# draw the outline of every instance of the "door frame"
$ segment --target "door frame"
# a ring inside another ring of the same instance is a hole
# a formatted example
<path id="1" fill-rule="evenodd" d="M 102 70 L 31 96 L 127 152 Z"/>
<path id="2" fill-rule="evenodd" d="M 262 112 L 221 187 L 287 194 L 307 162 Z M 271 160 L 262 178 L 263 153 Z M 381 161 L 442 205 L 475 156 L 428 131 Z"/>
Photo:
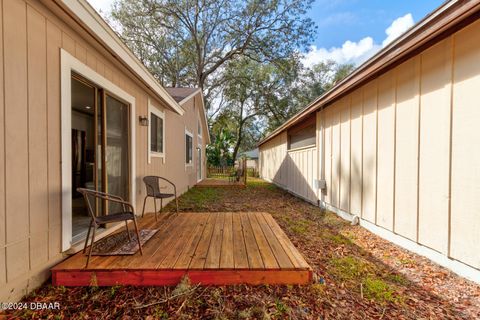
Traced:
<path id="1" fill-rule="evenodd" d="M 72 247 L 72 192 L 71 169 L 71 83 L 72 72 L 76 73 L 101 88 L 105 90 L 112 96 L 124 102 L 130 106 L 130 155 L 129 159 L 130 163 L 130 201 L 135 207 L 136 183 L 135 185 L 136 177 L 135 171 L 136 165 L 135 148 L 136 138 L 135 134 L 136 130 L 136 123 L 135 98 L 109 80 L 105 78 L 63 49 L 60 49 L 61 62 L 60 79 L 61 114 L 61 205 L 62 209 L 61 213 L 62 225 L 62 252 L 66 251 Z"/>

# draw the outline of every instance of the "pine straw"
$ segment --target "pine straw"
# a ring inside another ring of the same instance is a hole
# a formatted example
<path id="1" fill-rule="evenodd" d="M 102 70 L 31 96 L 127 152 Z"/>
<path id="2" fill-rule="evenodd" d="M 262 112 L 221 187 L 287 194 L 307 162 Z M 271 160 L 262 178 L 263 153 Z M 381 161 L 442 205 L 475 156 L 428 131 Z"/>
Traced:
<path id="1" fill-rule="evenodd" d="M 190 285 L 187 279 L 176 287 L 132 287 L 122 286 L 103 288 L 75 288 L 53 287 L 47 284 L 25 297 L 24 301 L 52 302 L 57 301 L 61 304 L 61 312 L 21 310 L 9 316 L 23 318 L 45 318 L 134 319 L 138 318 L 155 319 L 368 319 L 480 319 L 480 287 L 417 255 L 408 252 L 370 233 L 361 227 L 353 226 L 329 212 L 324 212 L 318 208 L 299 199 L 272 185 L 252 178 L 246 189 L 193 189 L 180 198 L 181 209 L 187 211 L 265 211 L 271 213 L 312 267 L 317 275 L 316 283 L 304 286 L 251 286 L 201 287 Z"/>

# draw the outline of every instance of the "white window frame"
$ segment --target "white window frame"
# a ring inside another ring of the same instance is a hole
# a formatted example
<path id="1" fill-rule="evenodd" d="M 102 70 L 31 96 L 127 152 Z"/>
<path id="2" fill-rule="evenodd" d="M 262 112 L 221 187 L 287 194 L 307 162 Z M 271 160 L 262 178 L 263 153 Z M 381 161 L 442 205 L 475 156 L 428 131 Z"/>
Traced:
<path id="1" fill-rule="evenodd" d="M 185 162 L 185 167 L 193 167 L 194 163 L 194 148 L 193 150 L 194 142 L 194 135 L 186 128 L 185 127 L 184 145 L 184 162 L 186 159 L 186 135 L 190 136 L 192 140 L 192 158 L 190 162 L 188 163 Z"/>
<path id="2" fill-rule="evenodd" d="M 147 145 L 148 153 L 148 163 L 151 164 L 151 158 L 162 158 L 164 164 L 165 163 L 166 153 L 166 139 L 165 134 L 166 130 L 165 129 L 166 125 L 165 116 L 165 112 L 162 111 L 152 103 L 150 99 L 148 99 L 148 147 Z M 163 120 L 163 134 L 162 132 L 163 140 L 163 152 L 159 152 L 151 151 L 151 115 L 152 113 Z"/>

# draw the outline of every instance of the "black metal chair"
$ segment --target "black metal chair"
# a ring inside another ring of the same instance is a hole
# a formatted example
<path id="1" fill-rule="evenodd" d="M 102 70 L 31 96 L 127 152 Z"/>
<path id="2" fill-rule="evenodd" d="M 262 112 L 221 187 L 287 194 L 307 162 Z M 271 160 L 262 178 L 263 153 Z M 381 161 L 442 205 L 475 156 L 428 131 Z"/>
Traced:
<path id="1" fill-rule="evenodd" d="M 136 220 L 134 207 L 128 202 L 123 200 L 121 197 L 93 190 L 82 188 L 77 188 L 77 191 L 83 195 L 90 215 L 92 219 L 88 230 L 83 251 L 85 254 L 88 243 L 88 241 L 92 227 L 94 228 L 86 265 L 85 267 L 88 267 L 89 261 L 92 253 L 95 237 L 96 229 L 101 225 L 108 223 L 125 221 L 126 229 L 129 239 L 131 240 L 130 233 L 128 227 L 128 221 L 132 220 L 133 221 L 138 243 L 139 249 L 142 256 L 143 252 L 140 239 L 139 232 Z M 122 212 L 112 213 L 104 215 L 97 215 L 96 210 L 92 210 L 94 205 L 96 209 L 95 204 L 97 199 L 100 199 L 120 204 L 122 207 Z M 92 203 L 90 200 L 96 200 Z"/>
<path id="2" fill-rule="evenodd" d="M 160 214 L 162 211 L 163 203 L 163 199 L 172 198 L 170 197 L 175 197 L 176 207 L 176 211 L 178 214 L 178 201 L 176 187 L 174 183 L 167 179 L 162 177 L 156 176 L 146 176 L 143 178 L 146 188 L 146 195 L 144 199 L 142 214 L 142 218 L 144 216 L 146 201 L 148 197 L 152 197 L 154 200 L 155 218 L 157 221 L 157 209 L 156 200 L 160 198 Z M 173 193 L 167 193 L 161 192 L 160 183 L 161 180 L 166 182 L 173 187 Z"/>

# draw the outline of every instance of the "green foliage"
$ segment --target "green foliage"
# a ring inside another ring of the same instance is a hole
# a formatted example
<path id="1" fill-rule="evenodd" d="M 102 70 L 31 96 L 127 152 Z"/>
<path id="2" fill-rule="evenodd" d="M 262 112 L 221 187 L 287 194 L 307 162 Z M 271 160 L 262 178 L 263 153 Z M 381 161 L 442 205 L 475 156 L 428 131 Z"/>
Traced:
<path id="1" fill-rule="evenodd" d="M 115 3 L 110 17 L 129 47 L 133 50 L 153 73 L 167 85 L 195 85 L 207 90 L 221 82 L 216 73 L 227 62 L 243 56 L 255 56 L 261 61 L 272 61 L 286 57 L 300 49 L 306 48 L 314 38 L 315 26 L 312 20 L 305 15 L 313 0 L 265 0 L 261 1 L 253 0 L 244 1 L 238 0 L 227 1 L 207 0 L 146 0 L 142 1 L 132 0 L 117 1 Z"/>
<path id="2" fill-rule="evenodd" d="M 207 160 L 208 164 L 215 166 L 231 166 L 234 162 L 232 154 L 232 150 L 234 138 L 231 132 L 225 127 L 215 126 L 212 131 L 213 134 L 212 143 L 208 145 L 206 150 Z"/>
<path id="3" fill-rule="evenodd" d="M 393 302 L 398 300 L 395 294 L 395 290 L 388 285 L 384 280 L 378 279 L 366 278 L 363 285 L 363 293 L 365 297 L 369 299 L 373 299 L 380 303 Z"/>

